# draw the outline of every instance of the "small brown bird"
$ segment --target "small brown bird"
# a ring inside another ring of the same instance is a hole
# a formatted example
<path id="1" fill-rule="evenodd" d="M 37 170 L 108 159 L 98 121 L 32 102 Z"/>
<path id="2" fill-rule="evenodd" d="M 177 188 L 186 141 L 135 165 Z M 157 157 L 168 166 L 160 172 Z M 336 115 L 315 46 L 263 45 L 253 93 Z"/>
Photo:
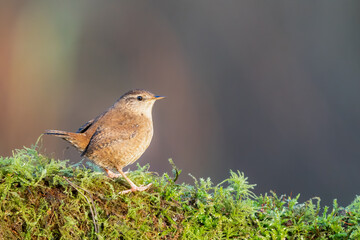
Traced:
<path id="1" fill-rule="evenodd" d="M 138 187 L 126 176 L 122 169 L 126 166 L 133 163 L 143 154 L 150 144 L 153 134 L 152 108 L 156 100 L 165 98 L 161 96 L 156 96 L 148 91 L 144 90 L 131 90 L 122 96 L 106 111 L 102 114 L 84 124 L 76 133 L 56 130 L 48 130 L 44 133 L 50 135 L 62 138 L 69 142 L 82 152 L 80 156 L 85 156 L 104 169 L 110 178 L 123 176 L 131 186 L 131 189 L 120 192 L 121 194 L 138 191 L 143 191 L 149 188 L 151 184 Z M 114 170 L 118 171 L 120 175 L 113 172 Z"/>

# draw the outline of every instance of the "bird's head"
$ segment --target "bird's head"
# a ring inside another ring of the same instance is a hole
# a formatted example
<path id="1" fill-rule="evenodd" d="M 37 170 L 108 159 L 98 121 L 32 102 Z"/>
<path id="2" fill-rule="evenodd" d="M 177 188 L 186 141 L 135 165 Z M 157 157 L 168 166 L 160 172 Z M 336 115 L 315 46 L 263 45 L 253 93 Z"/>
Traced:
<path id="1" fill-rule="evenodd" d="M 132 90 L 128 92 L 121 96 L 119 100 L 115 103 L 114 107 L 129 110 L 134 113 L 141 114 L 151 117 L 151 114 L 152 108 L 156 100 L 162 99 L 165 97 L 163 96 L 158 96 L 150 92 L 149 91 L 136 89 L 137 90 Z"/>

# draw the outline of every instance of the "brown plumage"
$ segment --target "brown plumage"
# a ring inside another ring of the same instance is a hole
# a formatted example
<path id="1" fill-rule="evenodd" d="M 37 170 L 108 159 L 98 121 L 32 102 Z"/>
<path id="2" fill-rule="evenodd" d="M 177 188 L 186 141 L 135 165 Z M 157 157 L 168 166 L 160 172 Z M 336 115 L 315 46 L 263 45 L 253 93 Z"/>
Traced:
<path id="1" fill-rule="evenodd" d="M 103 168 L 111 178 L 120 176 L 112 171 L 117 170 L 131 185 L 131 189 L 121 192 L 122 193 L 147 190 L 151 185 L 137 187 L 122 171 L 122 168 L 134 162 L 145 152 L 151 141 L 153 134 L 152 108 L 155 101 L 165 97 L 157 96 L 145 90 L 133 90 L 126 93 L 117 100 L 114 105 L 102 114 L 84 124 L 76 133 L 56 130 L 47 130 L 45 134 L 56 136 L 64 139 L 72 144 L 81 152 L 81 156 L 85 156 Z"/>

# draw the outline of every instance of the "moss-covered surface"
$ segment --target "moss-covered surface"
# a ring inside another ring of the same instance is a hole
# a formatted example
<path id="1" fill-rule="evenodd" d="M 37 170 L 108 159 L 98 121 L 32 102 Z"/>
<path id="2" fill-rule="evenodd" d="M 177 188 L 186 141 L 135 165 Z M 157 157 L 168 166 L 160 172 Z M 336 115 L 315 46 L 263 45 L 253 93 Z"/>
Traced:
<path id="1" fill-rule="evenodd" d="M 230 172 L 230 177 L 215 187 L 209 179 L 194 179 L 194 185 L 178 184 L 173 180 L 179 172 L 174 166 L 173 174 L 161 176 L 148 172 L 148 165 L 128 174 L 138 184 L 153 183 L 152 189 L 144 192 L 121 195 L 117 193 L 129 187 L 120 179 L 113 180 L 106 177 L 103 173 L 79 166 L 70 166 L 64 161 L 55 160 L 39 154 L 36 148 L 25 148 L 14 152 L 12 157 L 0 158 L 0 239 L 360 239 L 360 197 L 356 198 L 352 204 L 345 208 L 339 207 L 335 200 L 332 208 L 321 209 L 319 199 L 312 199 L 304 203 L 298 203 L 297 197 L 278 196 L 274 194 L 259 196 L 255 196 L 251 191 L 254 186 L 249 184 L 241 172 Z"/>

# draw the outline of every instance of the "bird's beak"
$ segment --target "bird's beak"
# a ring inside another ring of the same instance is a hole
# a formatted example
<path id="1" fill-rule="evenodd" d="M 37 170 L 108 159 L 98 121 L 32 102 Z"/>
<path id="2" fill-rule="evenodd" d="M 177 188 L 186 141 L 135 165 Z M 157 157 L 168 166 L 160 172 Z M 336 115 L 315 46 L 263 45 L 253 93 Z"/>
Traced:
<path id="1" fill-rule="evenodd" d="M 155 100 L 159 100 L 165 98 L 165 96 L 154 96 L 153 100 L 154 99 Z"/>

